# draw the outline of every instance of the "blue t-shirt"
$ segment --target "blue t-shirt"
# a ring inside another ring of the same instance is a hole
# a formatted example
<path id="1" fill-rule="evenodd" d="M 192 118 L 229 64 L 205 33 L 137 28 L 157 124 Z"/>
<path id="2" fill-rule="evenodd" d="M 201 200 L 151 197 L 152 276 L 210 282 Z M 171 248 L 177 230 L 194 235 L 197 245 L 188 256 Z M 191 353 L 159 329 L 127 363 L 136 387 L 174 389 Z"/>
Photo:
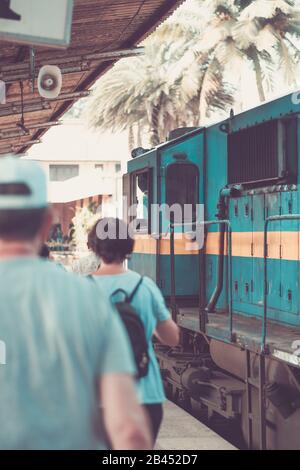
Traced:
<path id="1" fill-rule="evenodd" d="M 68 273 L 54 263 L 37 258 L 19 258 L 0 262 L 0 340 L 1 344 L 0 373 L 0 449 L 105 449 L 106 447 L 99 415 L 99 393 L 98 386 L 99 378 L 108 373 L 125 373 L 134 374 L 135 370 L 131 351 L 124 328 L 104 294 L 91 280 Z"/>
<path id="2" fill-rule="evenodd" d="M 137 386 L 141 404 L 161 403 L 165 400 L 165 396 L 159 368 L 152 344 L 152 338 L 158 322 L 169 319 L 170 315 L 161 292 L 155 283 L 149 277 L 144 277 L 143 281 L 138 290 L 132 302 L 132 305 L 143 322 L 146 336 L 149 346 L 149 352 L 150 360 L 149 371 L 146 377 L 140 379 Z M 119 288 L 123 289 L 127 294 L 131 294 L 140 279 L 140 275 L 132 271 L 128 271 L 117 275 L 107 275 L 95 276 L 96 283 L 102 287 L 105 292 L 110 295 Z M 115 301 L 122 300 L 125 294 L 117 293 L 112 300 Z"/>

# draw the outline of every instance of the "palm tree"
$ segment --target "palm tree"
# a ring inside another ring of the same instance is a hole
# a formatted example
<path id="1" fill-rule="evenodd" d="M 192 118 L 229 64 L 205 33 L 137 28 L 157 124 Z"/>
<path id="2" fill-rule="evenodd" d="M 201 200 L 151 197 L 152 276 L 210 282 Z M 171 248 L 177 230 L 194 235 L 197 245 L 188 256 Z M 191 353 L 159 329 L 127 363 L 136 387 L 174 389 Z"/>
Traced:
<path id="1" fill-rule="evenodd" d="M 142 129 L 148 128 L 150 132 L 152 145 L 159 143 L 161 132 L 159 128 L 160 120 L 163 115 L 163 127 L 168 119 L 172 119 L 170 102 L 171 98 L 171 91 L 166 82 L 168 61 L 165 57 L 169 52 L 171 45 L 159 44 L 155 41 L 150 41 L 146 46 L 146 54 L 142 57 L 135 57 L 128 60 L 122 60 L 108 73 L 99 81 L 88 109 L 89 123 L 93 128 L 109 129 L 113 131 L 129 129 L 129 146 L 132 147 L 133 137 L 133 128 L 138 125 Z"/>
<path id="2" fill-rule="evenodd" d="M 190 66 L 196 60 L 202 61 L 203 57 L 208 57 L 212 62 L 216 59 L 225 69 L 232 68 L 237 75 L 245 60 L 249 60 L 254 69 L 259 97 L 261 101 L 265 100 L 264 83 L 270 87 L 272 86 L 272 80 L 275 68 L 280 68 L 284 71 L 286 83 L 291 84 L 296 81 L 295 64 L 300 59 L 298 48 L 293 42 L 294 37 L 300 38 L 299 8 L 300 4 L 299 0 L 212 0 L 203 2 L 203 7 L 210 11 L 210 15 L 205 32 L 199 39 L 192 44 L 188 51 L 184 54 L 178 67 L 179 74 L 189 73 Z"/>
<path id="3" fill-rule="evenodd" d="M 240 12 L 238 26 L 235 26 L 234 37 L 237 42 L 245 51 L 253 62 L 256 75 L 258 89 L 261 100 L 264 100 L 263 85 L 263 75 L 260 67 L 259 60 L 266 61 L 269 65 L 273 64 L 283 71 L 285 82 L 289 85 L 296 84 L 296 73 L 295 64 L 299 61 L 300 57 L 298 48 L 293 42 L 293 38 L 300 38 L 300 0 L 255 0 L 248 4 L 245 8 L 240 8 Z"/>
<path id="4" fill-rule="evenodd" d="M 120 61 L 98 83 L 88 108 L 89 124 L 95 128 L 118 130 L 129 129 L 129 147 L 141 142 L 141 135 L 147 131 L 150 136 L 150 141 L 153 146 L 165 139 L 171 129 L 180 126 L 201 126 L 212 111 L 219 110 L 226 111 L 232 103 L 233 89 L 224 80 L 224 72 L 231 70 L 238 77 L 245 61 L 251 64 L 255 73 L 257 90 L 261 101 L 265 100 L 267 90 L 272 88 L 275 69 L 283 68 L 285 81 L 290 85 L 295 79 L 295 65 L 300 59 L 297 43 L 300 35 L 299 12 L 300 0 L 188 0 L 175 14 L 159 27 L 144 43 L 146 55 Z"/>
<path id="5" fill-rule="evenodd" d="M 213 67 L 206 59 L 203 63 L 196 62 L 193 68 L 195 73 L 189 76 L 178 77 L 174 80 L 169 79 L 178 62 L 187 48 L 187 39 L 192 40 L 196 27 L 195 23 L 188 28 L 188 23 L 180 22 L 176 16 L 157 30 L 144 42 L 145 50 L 145 55 L 123 60 L 117 63 L 110 72 L 100 79 L 97 85 L 87 111 L 90 126 L 95 128 L 115 130 L 129 129 L 129 146 L 132 150 L 133 134 L 133 129 L 138 128 L 136 133 L 140 136 L 142 131 L 147 130 L 150 136 L 150 143 L 154 146 L 166 138 L 171 129 L 180 126 L 199 125 L 200 118 L 199 104 L 202 94 L 201 89 L 204 85 L 206 102 L 206 112 L 232 104 L 232 97 L 223 81 L 223 77 L 215 62 Z"/>

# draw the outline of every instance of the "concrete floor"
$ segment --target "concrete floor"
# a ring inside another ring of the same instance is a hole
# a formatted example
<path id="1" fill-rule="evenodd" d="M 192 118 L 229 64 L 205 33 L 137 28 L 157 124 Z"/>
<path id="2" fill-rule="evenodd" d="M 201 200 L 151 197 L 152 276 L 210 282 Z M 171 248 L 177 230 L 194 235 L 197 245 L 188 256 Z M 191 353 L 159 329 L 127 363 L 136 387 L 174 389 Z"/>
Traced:
<path id="1" fill-rule="evenodd" d="M 213 431 L 170 401 L 167 401 L 164 406 L 164 419 L 158 438 L 156 446 L 156 450 L 235 450 L 237 449 Z"/>

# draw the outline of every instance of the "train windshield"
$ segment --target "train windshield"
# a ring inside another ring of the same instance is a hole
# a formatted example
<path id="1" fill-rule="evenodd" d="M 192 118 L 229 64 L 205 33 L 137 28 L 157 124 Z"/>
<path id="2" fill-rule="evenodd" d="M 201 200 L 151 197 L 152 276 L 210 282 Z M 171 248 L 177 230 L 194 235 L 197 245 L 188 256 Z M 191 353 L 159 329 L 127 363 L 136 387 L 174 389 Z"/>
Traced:
<path id="1" fill-rule="evenodd" d="M 177 216 L 175 222 L 178 223 L 195 221 L 199 194 L 199 172 L 196 165 L 188 163 L 182 163 L 178 164 L 172 164 L 168 166 L 166 178 L 166 204 L 170 207 L 176 205 L 180 207 L 181 209 L 182 216 Z"/>
<path id="2" fill-rule="evenodd" d="M 148 227 L 149 207 L 151 202 L 150 199 L 150 185 L 151 177 L 149 169 L 141 172 L 134 175 L 133 182 L 133 202 L 135 207 L 136 229 L 138 231 L 147 231 Z"/>

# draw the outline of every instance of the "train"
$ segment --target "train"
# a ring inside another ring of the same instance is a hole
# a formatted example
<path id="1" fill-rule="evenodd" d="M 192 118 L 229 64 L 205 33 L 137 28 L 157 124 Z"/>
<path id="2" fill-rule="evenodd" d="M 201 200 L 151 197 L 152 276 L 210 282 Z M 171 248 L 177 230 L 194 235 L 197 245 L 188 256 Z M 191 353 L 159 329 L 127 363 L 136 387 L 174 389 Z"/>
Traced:
<path id="1" fill-rule="evenodd" d="M 134 224 L 135 248 L 128 267 L 152 278 L 160 288 L 181 331 L 180 347 L 172 349 L 156 344 L 156 350 L 167 395 L 193 412 L 209 421 L 218 418 L 241 436 L 244 449 L 300 449 L 300 232 L 300 93 L 293 92 L 236 115 L 232 111 L 226 120 L 206 127 L 175 129 L 167 141 L 152 149 L 135 148 L 123 179 L 124 216 L 128 222 Z M 186 219 L 169 209 L 174 205 L 192 207 Z"/>

